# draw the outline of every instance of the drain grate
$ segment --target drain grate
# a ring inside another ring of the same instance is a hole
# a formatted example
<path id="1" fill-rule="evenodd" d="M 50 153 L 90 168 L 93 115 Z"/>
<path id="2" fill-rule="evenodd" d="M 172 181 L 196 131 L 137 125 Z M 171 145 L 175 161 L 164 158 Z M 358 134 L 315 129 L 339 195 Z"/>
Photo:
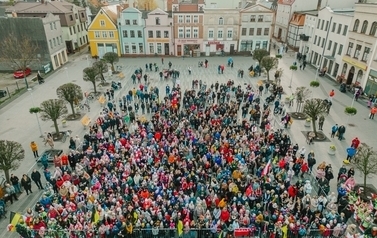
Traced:
<path id="1" fill-rule="evenodd" d="M 356 125 L 351 123 L 347 125 L 351 126 L 349 127 L 355 127 Z"/>

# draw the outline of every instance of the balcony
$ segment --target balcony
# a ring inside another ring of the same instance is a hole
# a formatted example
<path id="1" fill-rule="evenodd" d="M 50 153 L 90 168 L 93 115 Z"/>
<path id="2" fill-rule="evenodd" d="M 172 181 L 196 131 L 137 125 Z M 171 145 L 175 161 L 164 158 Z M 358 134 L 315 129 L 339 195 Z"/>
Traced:
<path id="1" fill-rule="evenodd" d="M 300 40 L 301 40 L 305 42 L 309 41 L 309 36 L 307 36 L 304 34 L 300 34 Z"/>

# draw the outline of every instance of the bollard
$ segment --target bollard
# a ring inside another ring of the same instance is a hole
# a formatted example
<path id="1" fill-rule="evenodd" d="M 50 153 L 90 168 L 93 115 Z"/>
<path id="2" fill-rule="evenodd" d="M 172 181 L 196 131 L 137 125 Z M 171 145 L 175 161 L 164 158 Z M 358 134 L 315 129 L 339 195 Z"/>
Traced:
<path id="1" fill-rule="evenodd" d="M 11 95 L 9 91 L 8 87 L 6 87 L 7 93 L 9 98 L 11 98 Z"/>
<path id="2" fill-rule="evenodd" d="M 19 91 L 19 87 L 18 82 L 16 82 L 17 90 L 18 91 Z"/>

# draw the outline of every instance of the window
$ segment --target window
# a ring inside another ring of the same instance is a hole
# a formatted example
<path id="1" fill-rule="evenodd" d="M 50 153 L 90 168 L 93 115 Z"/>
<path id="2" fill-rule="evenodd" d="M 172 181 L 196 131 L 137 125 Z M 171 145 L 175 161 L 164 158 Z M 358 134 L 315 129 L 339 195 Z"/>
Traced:
<path id="1" fill-rule="evenodd" d="M 135 38 L 135 32 L 136 31 L 132 30 L 130 32 L 130 38 Z"/>
<path id="2" fill-rule="evenodd" d="M 213 30 L 209 30 L 208 33 L 208 38 L 209 38 L 213 39 L 214 37 L 214 31 Z"/>
<path id="3" fill-rule="evenodd" d="M 254 28 L 249 28 L 249 36 L 253 36 L 254 34 Z"/>
<path id="4" fill-rule="evenodd" d="M 136 48 L 136 44 L 134 43 L 132 43 L 132 53 L 135 54 L 137 53 Z"/>
<path id="5" fill-rule="evenodd" d="M 49 40 L 50 47 L 52 50 L 53 47 L 52 40 Z"/>
<path id="6" fill-rule="evenodd" d="M 81 22 L 81 31 L 83 31 L 83 24 Z"/>
<path id="7" fill-rule="evenodd" d="M 156 38 L 161 38 L 161 31 L 156 31 Z"/>
<path id="8" fill-rule="evenodd" d="M 80 32 L 80 25 L 77 25 L 77 31 Z"/>
<path id="9" fill-rule="evenodd" d="M 233 30 L 227 30 L 227 38 L 230 39 L 233 37 Z"/>
<path id="10" fill-rule="evenodd" d="M 341 55 L 342 54 L 343 46 L 341 43 L 339 46 L 338 53 L 338 55 Z"/>
<path id="11" fill-rule="evenodd" d="M 363 23 L 361 30 L 361 33 L 364 34 L 365 34 L 368 26 L 368 21 L 365 20 Z"/>
<path id="12" fill-rule="evenodd" d="M 357 19 L 356 19 L 354 24 L 353 31 L 357 32 L 359 25 L 360 21 Z"/>
<path id="13" fill-rule="evenodd" d="M 53 30 L 53 25 L 54 24 L 50 23 L 50 30 Z"/>
<path id="14" fill-rule="evenodd" d="M 55 31 L 57 29 L 56 24 L 56 22 L 54 22 L 53 24 L 54 26 Z"/>
<path id="15" fill-rule="evenodd" d="M 114 38 L 114 32 L 112 31 L 109 32 L 109 37 L 112 38 Z"/>
<path id="16" fill-rule="evenodd" d="M 319 39 L 317 43 L 317 46 L 319 46 L 321 42 L 321 37 L 319 37 Z"/>
<path id="17" fill-rule="evenodd" d="M 332 45 L 332 41 L 330 39 L 327 50 L 330 50 Z"/>
<path id="18" fill-rule="evenodd" d="M 255 15 L 251 15 L 250 18 L 250 22 L 255 22 L 256 18 L 256 16 Z"/>
<path id="19" fill-rule="evenodd" d="M 148 36 L 149 38 L 153 38 L 153 31 L 148 31 Z"/>
<path id="20" fill-rule="evenodd" d="M 197 28 L 193 28 L 193 38 L 199 38 L 199 29 Z"/>
<path id="21" fill-rule="evenodd" d="M 80 36 L 79 41 L 80 39 L 80 45 L 82 45 L 82 38 Z"/>
<path id="22" fill-rule="evenodd" d="M 258 15 L 258 22 L 263 22 L 263 17 L 265 16 L 261 15 Z"/>
<path id="23" fill-rule="evenodd" d="M 63 43 L 62 36 L 60 36 L 60 43 L 62 44 Z"/>
<path id="24" fill-rule="evenodd" d="M 348 27 L 349 26 L 345 25 L 343 31 L 343 35 L 346 36 L 347 35 Z"/>
<path id="25" fill-rule="evenodd" d="M 260 41 L 256 41 L 256 45 L 255 49 L 260 49 Z"/>
<path id="26" fill-rule="evenodd" d="M 125 20 L 125 24 L 128 25 L 130 25 L 130 20 Z"/>
<path id="27" fill-rule="evenodd" d="M 368 59 L 369 54 L 370 52 L 370 48 L 369 47 L 365 47 L 364 50 L 363 56 L 362 57 L 362 61 L 366 62 Z"/>
<path id="28" fill-rule="evenodd" d="M 224 25 L 224 20 L 221 16 L 219 19 L 219 23 L 217 24 L 221 25 Z"/>
<path id="29" fill-rule="evenodd" d="M 124 38 L 128 38 L 128 31 L 124 30 L 123 31 L 123 36 Z"/>
<path id="30" fill-rule="evenodd" d="M 185 38 L 191 38 L 191 28 L 187 27 L 185 30 Z"/>
<path id="31" fill-rule="evenodd" d="M 323 30 L 324 26 L 324 24 L 325 20 L 322 20 L 321 25 L 321 30 Z"/>
<path id="32" fill-rule="evenodd" d="M 262 33 L 262 28 L 257 28 L 257 34 L 259 37 Z"/>
<path id="33" fill-rule="evenodd" d="M 169 38 L 169 31 L 164 31 L 164 38 Z"/>
<path id="34" fill-rule="evenodd" d="M 342 25 L 343 24 L 338 24 L 338 29 L 337 34 L 340 34 L 341 33 Z"/>
<path id="35" fill-rule="evenodd" d="M 332 32 L 335 32 L 336 28 L 336 23 L 334 21 L 332 28 Z"/>
<path id="36" fill-rule="evenodd" d="M 326 21 L 326 26 L 325 31 L 328 31 L 329 25 L 329 21 Z"/>
<path id="37" fill-rule="evenodd" d="M 376 34 L 377 28 L 377 22 L 373 22 L 371 27 L 369 35 L 370 35 L 374 36 Z"/>
<path id="38" fill-rule="evenodd" d="M 246 36 L 247 28 L 242 28 L 241 34 L 242 36 Z"/>
<path id="39" fill-rule="evenodd" d="M 155 20 L 156 25 L 160 25 L 160 18 L 158 17 L 156 17 Z"/>
<path id="40" fill-rule="evenodd" d="M 262 48 L 267 50 L 268 42 L 269 41 L 263 41 L 262 46 Z"/>
<path id="41" fill-rule="evenodd" d="M 178 23 L 183 23 L 183 17 L 184 16 L 180 15 L 178 17 Z"/>
<path id="42" fill-rule="evenodd" d="M 75 17 L 77 20 L 78 18 L 78 14 L 76 12 Z"/>
<path id="43" fill-rule="evenodd" d="M 178 38 L 184 38 L 184 29 L 183 28 L 179 28 L 178 31 Z"/>
<path id="44" fill-rule="evenodd" d="M 74 26 L 72 27 L 73 31 L 73 34 L 76 34 L 76 30 Z"/>
<path id="45" fill-rule="evenodd" d="M 161 43 L 157 43 L 157 53 L 160 54 L 162 53 L 162 44 Z"/>
<path id="46" fill-rule="evenodd" d="M 199 23 L 199 16 L 198 15 L 194 15 L 193 18 L 193 23 Z"/>
<path id="47" fill-rule="evenodd" d="M 142 33 L 142 31 L 140 30 L 138 30 L 138 38 L 143 38 Z"/>
<path id="48" fill-rule="evenodd" d="M 191 16 L 190 15 L 186 15 L 185 18 L 185 22 L 187 23 L 191 23 Z"/>
<path id="49" fill-rule="evenodd" d="M 223 39 L 223 30 L 218 30 L 218 34 L 217 38 L 219 39 Z"/>
<path id="50" fill-rule="evenodd" d="M 103 27 L 105 27 L 105 21 L 103 20 L 100 21 L 100 26 Z"/>
<path id="51" fill-rule="evenodd" d="M 81 12 L 81 17 L 84 18 L 85 18 L 85 16 L 83 12 Z"/>
<path id="52" fill-rule="evenodd" d="M 334 45 L 332 53 L 332 57 L 335 57 L 336 52 L 338 44 L 337 42 L 334 42 Z"/>
<path id="53" fill-rule="evenodd" d="M 354 55 L 354 58 L 358 58 L 360 54 L 360 51 L 362 46 L 358 44 L 357 43 L 356 48 Z"/>
<path id="54" fill-rule="evenodd" d="M 71 22 L 72 20 L 73 22 L 73 15 L 71 15 L 69 17 Z"/>
<path id="55" fill-rule="evenodd" d="M 314 42 L 313 44 L 315 45 L 317 40 L 317 35 L 315 35 Z"/>
<path id="56" fill-rule="evenodd" d="M 321 48 L 322 47 L 323 48 L 324 47 L 325 39 L 326 38 L 322 38 Z"/>
<path id="57" fill-rule="evenodd" d="M 57 39 L 53 38 L 53 44 L 55 48 L 56 46 L 56 40 Z"/>
<path id="58" fill-rule="evenodd" d="M 139 43 L 139 53 L 144 53 L 143 47 L 143 43 Z"/>
<path id="59" fill-rule="evenodd" d="M 348 45 L 347 53 L 346 54 L 350 56 L 352 51 L 353 45 L 353 43 L 351 42 L 349 42 L 349 47 Z"/>
<path id="60" fill-rule="evenodd" d="M 105 31 L 102 32 L 102 37 L 105 38 L 107 38 L 107 32 Z"/>
<path id="61" fill-rule="evenodd" d="M 264 35 L 267 36 L 269 35 L 269 28 L 264 28 Z"/>
<path id="62" fill-rule="evenodd" d="M 321 20 L 320 19 L 318 20 L 317 29 L 319 29 Z"/>
<path id="63" fill-rule="evenodd" d="M 153 43 L 149 43 L 149 50 L 151 54 L 154 54 L 154 44 Z"/>
<path id="64" fill-rule="evenodd" d="M 133 20 L 133 25 L 137 25 L 137 20 Z M 136 47 L 135 45 L 135 49 L 136 51 Z M 135 53 L 136 53 L 136 52 L 135 51 Z"/>
<path id="65" fill-rule="evenodd" d="M 100 32 L 99 31 L 95 31 L 95 38 L 100 38 Z"/>
<path id="66" fill-rule="evenodd" d="M 125 53 L 128 54 L 130 53 L 129 45 L 127 44 L 125 44 Z"/>

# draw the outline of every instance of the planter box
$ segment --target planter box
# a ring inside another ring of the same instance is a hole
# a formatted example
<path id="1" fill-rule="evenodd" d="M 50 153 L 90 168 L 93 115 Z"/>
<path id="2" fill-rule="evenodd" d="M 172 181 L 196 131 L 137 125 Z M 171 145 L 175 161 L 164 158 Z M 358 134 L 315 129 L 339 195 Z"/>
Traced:
<path id="1" fill-rule="evenodd" d="M 335 155 L 336 150 L 333 150 L 329 148 L 328 153 L 330 155 Z"/>

